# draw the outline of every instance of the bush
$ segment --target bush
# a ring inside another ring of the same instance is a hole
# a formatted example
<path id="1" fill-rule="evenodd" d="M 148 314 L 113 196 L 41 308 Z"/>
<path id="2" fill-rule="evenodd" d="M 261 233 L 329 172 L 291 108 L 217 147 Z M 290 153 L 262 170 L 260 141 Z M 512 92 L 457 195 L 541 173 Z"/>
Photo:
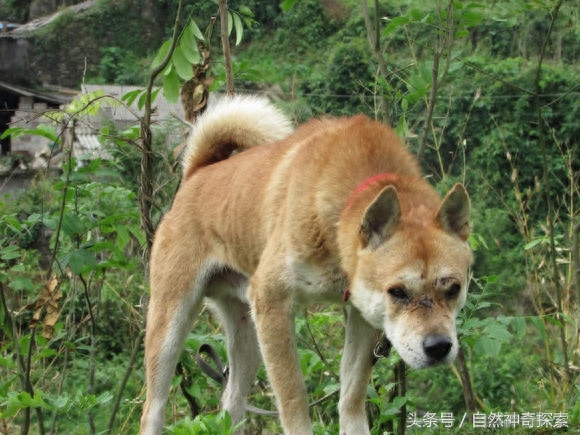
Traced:
<path id="1" fill-rule="evenodd" d="M 373 100 L 370 95 L 369 89 L 373 82 L 373 75 L 371 69 L 372 61 L 368 50 L 360 44 L 355 42 L 348 44 L 339 44 L 331 53 L 328 65 L 319 78 L 312 78 L 302 84 L 301 91 L 312 108 L 313 115 L 328 114 L 336 116 L 352 115 L 358 113 L 366 113 L 370 115 L 373 113 Z"/>
<path id="2" fill-rule="evenodd" d="M 326 42 L 327 38 L 338 30 L 338 24 L 326 15 L 320 2 L 315 0 L 303 0 L 297 2 L 290 10 L 280 16 L 276 26 L 278 29 L 274 35 L 273 42 L 275 50 L 284 50 L 290 55 L 294 56 L 301 55 L 303 52 L 320 46 Z"/>

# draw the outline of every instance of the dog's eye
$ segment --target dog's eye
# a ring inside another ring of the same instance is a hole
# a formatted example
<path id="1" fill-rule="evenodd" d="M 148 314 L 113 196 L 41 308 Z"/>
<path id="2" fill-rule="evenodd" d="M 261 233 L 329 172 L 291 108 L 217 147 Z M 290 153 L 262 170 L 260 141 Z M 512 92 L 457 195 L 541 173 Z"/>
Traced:
<path id="1" fill-rule="evenodd" d="M 453 299 L 455 299 L 459 294 L 461 290 L 461 286 L 460 285 L 456 283 L 457 284 L 453 284 L 447 292 L 446 294 L 446 298 L 450 300 Z"/>
<path id="2" fill-rule="evenodd" d="M 409 295 L 405 289 L 401 287 L 393 287 L 388 290 L 389 295 L 399 302 L 407 302 L 411 299 Z"/>

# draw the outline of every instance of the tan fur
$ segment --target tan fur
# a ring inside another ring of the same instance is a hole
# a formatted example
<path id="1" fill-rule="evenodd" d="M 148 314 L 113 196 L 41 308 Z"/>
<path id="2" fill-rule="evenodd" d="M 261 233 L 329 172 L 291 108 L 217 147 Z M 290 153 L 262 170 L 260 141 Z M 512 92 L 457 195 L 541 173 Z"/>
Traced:
<path id="1" fill-rule="evenodd" d="M 471 255 L 466 243 L 469 232 L 469 200 L 463 186 L 457 184 L 442 201 L 422 176 L 415 158 L 403 147 L 392 130 L 361 115 L 351 118 L 312 120 L 289 136 L 289 125 L 277 110 L 263 100 L 250 97 L 221 102 L 202 117 L 202 129 L 192 136 L 186 156 L 183 182 L 170 211 L 159 226 L 151 258 L 151 288 L 146 341 L 147 395 L 141 426 L 142 434 L 159 434 L 171 379 L 186 333 L 206 296 L 225 324 L 231 374 L 221 402 L 236 422 L 243 419 L 247 396 L 262 356 L 277 402 L 284 432 L 295 434 L 311 433 L 307 396 L 296 349 L 293 320 L 295 309 L 314 300 L 340 303 L 344 290 L 349 288 L 345 344 L 341 367 L 341 398 L 339 404 L 341 433 L 369 434 L 363 403 L 371 370 L 370 355 L 380 330 L 384 332 L 407 363 L 418 368 L 452 361 L 457 351 L 455 316 L 464 303 Z M 386 173 L 390 175 L 361 186 L 369 177 Z"/>

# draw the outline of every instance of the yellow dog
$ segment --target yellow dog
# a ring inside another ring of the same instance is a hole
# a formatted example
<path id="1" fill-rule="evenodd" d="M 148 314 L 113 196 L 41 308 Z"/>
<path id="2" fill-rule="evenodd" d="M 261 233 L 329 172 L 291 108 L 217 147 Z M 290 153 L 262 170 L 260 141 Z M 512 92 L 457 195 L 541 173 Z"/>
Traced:
<path id="1" fill-rule="evenodd" d="M 293 132 L 289 120 L 266 100 L 253 97 L 224 98 L 200 118 L 189 140 L 184 160 L 183 181 L 172 206 L 157 230 L 151 261 L 151 295 L 147 320 L 146 343 L 147 396 L 141 422 L 141 434 L 159 434 L 163 428 L 164 411 L 177 360 L 192 323 L 206 299 L 219 315 L 225 330 L 230 369 L 222 403 L 236 423 L 244 418 L 247 396 L 262 359 L 274 392 L 284 433 L 302 435 L 312 433 L 306 389 L 299 365 L 293 315 L 304 304 L 323 301 L 346 304 L 345 344 L 341 362 L 340 433 L 358 435 L 370 433 L 364 406 L 372 365 L 372 348 L 383 332 L 404 360 L 415 369 L 454 361 L 458 347 L 454 319 L 464 304 L 472 255 L 468 246 L 470 203 L 465 188 L 457 183 L 442 200 L 422 176 L 416 159 L 404 148 L 392 130 L 364 116 L 313 120 Z"/>

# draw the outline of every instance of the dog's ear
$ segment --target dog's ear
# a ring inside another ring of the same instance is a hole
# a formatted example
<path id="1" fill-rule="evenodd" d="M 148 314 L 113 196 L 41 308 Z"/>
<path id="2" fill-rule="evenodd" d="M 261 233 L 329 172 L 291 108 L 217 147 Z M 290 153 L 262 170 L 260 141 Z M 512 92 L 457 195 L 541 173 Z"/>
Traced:
<path id="1" fill-rule="evenodd" d="M 470 220 L 470 200 L 467 192 L 465 188 L 461 183 L 457 183 L 447 194 L 444 198 L 435 218 L 439 224 L 446 232 L 458 235 L 462 240 L 466 241 L 470 233 L 469 218 Z"/>
<path id="2" fill-rule="evenodd" d="M 387 186 L 379 193 L 365 211 L 360 227 L 359 234 L 363 247 L 369 247 L 373 250 L 386 240 L 393 232 L 400 219 L 401 213 L 401 209 L 396 189 L 392 186 Z"/>

